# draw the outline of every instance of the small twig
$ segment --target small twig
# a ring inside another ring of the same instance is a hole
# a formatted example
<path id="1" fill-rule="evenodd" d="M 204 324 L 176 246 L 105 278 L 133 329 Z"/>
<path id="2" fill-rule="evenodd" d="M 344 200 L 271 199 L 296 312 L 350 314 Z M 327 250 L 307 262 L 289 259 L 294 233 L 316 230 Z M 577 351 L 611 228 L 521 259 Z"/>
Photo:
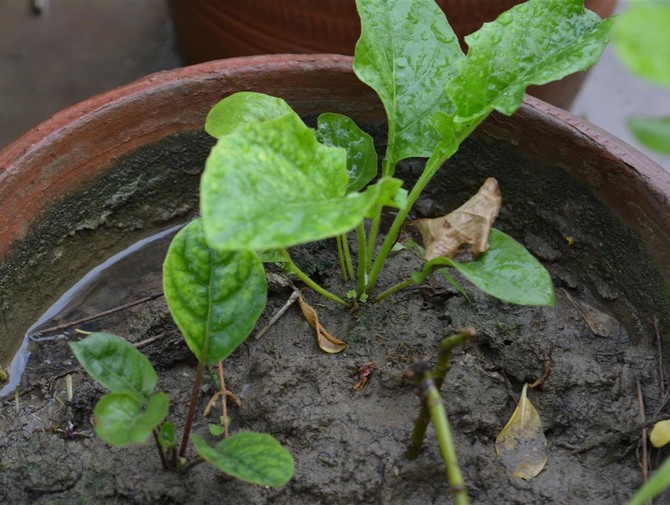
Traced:
<path id="1" fill-rule="evenodd" d="M 38 335 L 60 331 L 84 323 L 112 314 L 155 299 L 163 296 L 163 293 L 154 293 L 154 294 L 146 296 L 140 299 L 132 301 L 127 303 L 95 314 L 78 320 L 64 323 L 40 330 L 30 337 Z"/>
<path id="2" fill-rule="evenodd" d="M 205 462 L 205 460 L 199 456 L 179 467 L 177 470 L 180 473 L 184 473 L 201 463 Z"/>
<path id="3" fill-rule="evenodd" d="M 264 334 L 268 332 L 269 330 L 299 298 L 300 297 L 300 293 L 295 286 L 293 291 L 287 302 L 277 311 L 265 327 L 262 328 L 254 337 L 256 340 L 261 338 Z"/>
<path id="4" fill-rule="evenodd" d="M 655 332 L 655 338 L 657 346 L 657 354 L 659 374 L 660 390 L 662 399 L 665 395 L 666 390 L 665 383 L 665 379 L 663 358 L 662 341 L 662 337 L 660 333 L 657 317 L 654 314 L 653 321 Z"/>
<path id="5" fill-rule="evenodd" d="M 642 427 L 641 432 L 642 447 L 641 468 L 643 482 L 646 482 L 648 478 L 648 458 L 647 435 L 647 429 Z M 638 405 L 640 414 L 640 423 L 644 424 L 646 419 L 644 405 L 644 401 L 639 378 L 636 378 L 636 384 Z"/>
<path id="6" fill-rule="evenodd" d="M 204 411 L 203 416 L 208 416 L 211 409 L 214 405 L 219 397 L 221 398 L 222 408 L 222 415 L 224 431 L 224 438 L 229 437 L 228 424 L 227 397 L 230 396 L 238 406 L 241 406 L 241 400 L 233 393 L 226 388 L 223 372 L 223 366 L 222 361 L 219 361 L 218 366 L 218 377 L 220 390 L 214 394 L 212 398 L 209 401 Z"/>
<path id="7" fill-rule="evenodd" d="M 546 356 L 543 360 L 543 366 L 544 368 L 543 375 L 528 386 L 530 389 L 534 389 L 544 384 L 551 372 L 551 360 Z"/>
<path id="8" fill-rule="evenodd" d="M 135 348 L 139 348 L 144 347 L 148 345 L 165 337 L 166 333 L 164 332 L 151 337 L 150 337 L 146 339 L 132 344 Z"/>

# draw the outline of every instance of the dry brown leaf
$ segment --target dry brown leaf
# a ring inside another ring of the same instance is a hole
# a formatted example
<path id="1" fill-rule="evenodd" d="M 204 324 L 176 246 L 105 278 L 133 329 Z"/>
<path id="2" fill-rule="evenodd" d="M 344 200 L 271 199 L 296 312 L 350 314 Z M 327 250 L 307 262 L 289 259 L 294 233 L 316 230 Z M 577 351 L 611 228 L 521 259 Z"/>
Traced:
<path id="1" fill-rule="evenodd" d="M 507 423 L 496 438 L 495 447 L 496 452 L 507 472 L 510 476 L 522 478 L 528 480 L 533 478 L 539 474 L 545 466 L 547 461 L 547 443 L 539 414 L 527 397 L 527 383 L 523 389 L 518 405 Z"/>
<path id="2" fill-rule="evenodd" d="M 418 220 L 413 222 L 422 235 L 425 249 L 424 260 L 429 261 L 438 257 L 447 257 L 461 262 L 472 261 L 489 248 L 488 239 L 491 227 L 498 214 L 502 199 L 497 180 L 493 178 L 488 178 L 476 194 L 460 207 L 448 214 L 439 218 Z"/>
<path id="3" fill-rule="evenodd" d="M 316 331 L 318 345 L 324 352 L 331 353 L 338 353 L 345 349 L 346 343 L 331 334 L 319 323 L 319 319 L 316 310 L 309 305 L 305 300 L 301 291 L 299 298 L 299 303 L 304 316 L 308 322 Z"/>
<path id="4" fill-rule="evenodd" d="M 580 313 L 594 335 L 607 338 L 620 337 L 625 331 L 620 322 L 613 317 L 581 301 L 577 300 L 573 297 L 566 290 L 562 289 L 562 291 L 574 307 Z"/>

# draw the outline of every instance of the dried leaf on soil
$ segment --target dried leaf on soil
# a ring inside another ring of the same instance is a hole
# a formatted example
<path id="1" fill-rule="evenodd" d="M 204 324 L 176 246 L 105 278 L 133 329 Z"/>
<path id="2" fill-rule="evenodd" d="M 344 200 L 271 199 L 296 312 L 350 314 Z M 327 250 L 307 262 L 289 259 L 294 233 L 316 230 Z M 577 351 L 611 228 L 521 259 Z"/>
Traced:
<path id="1" fill-rule="evenodd" d="M 533 478 L 541 472 L 547 461 L 547 444 L 539 414 L 527 397 L 527 383 L 523 388 L 521 397 L 515 410 L 511 417 L 496 439 L 495 445 L 496 453 L 510 476 L 528 480 Z"/>
<path id="2" fill-rule="evenodd" d="M 571 303 L 580 313 L 594 335 L 602 337 L 617 337 L 621 335 L 624 330 L 620 322 L 613 317 L 581 301 L 577 300 L 569 294 L 566 290 L 562 290 L 565 295 Z"/>
<path id="3" fill-rule="evenodd" d="M 657 448 L 662 447 L 666 445 L 670 442 L 670 419 L 657 422 L 651 431 L 650 436 L 650 440 L 653 446 Z"/>
<path id="4" fill-rule="evenodd" d="M 308 322 L 316 331 L 318 345 L 324 352 L 331 353 L 338 353 L 345 349 L 347 343 L 330 334 L 319 322 L 317 311 L 307 303 L 301 293 L 299 299 L 299 303 L 304 316 Z"/>
<path id="5" fill-rule="evenodd" d="M 460 207 L 448 214 L 439 218 L 418 220 L 413 223 L 418 229 L 422 235 L 425 248 L 424 260 L 428 261 L 440 257 L 447 257 L 461 262 L 472 261 L 489 248 L 488 237 L 493 223 L 498 214 L 502 199 L 497 180 L 493 178 L 488 178 L 476 194 Z"/>

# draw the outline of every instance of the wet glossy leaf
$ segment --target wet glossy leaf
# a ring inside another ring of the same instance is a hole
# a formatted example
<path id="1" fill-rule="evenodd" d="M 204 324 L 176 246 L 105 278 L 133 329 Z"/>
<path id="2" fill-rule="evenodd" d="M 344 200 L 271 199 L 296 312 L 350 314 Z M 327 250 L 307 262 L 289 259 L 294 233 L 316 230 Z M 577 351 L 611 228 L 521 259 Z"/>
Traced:
<path id="1" fill-rule="evenodd" d="M 489 240 L 489 250 L 474 261 L 465 263 L 452 262 L 452 266 L 477 287 L 486 293 L 504 301 L 520 305 L 528 305 L 549 306 L 555 304 L 555 297 L 554 288 L 549 274 L 543 266 L 520 244 L 511 237 L 496 229 L 491 229 Z"/>
<path id="2" fill-rule="evenodd" d="M 443 91 L 447 83 L 457 75 L 463 54 L 458 42 L 443 13 L 433 0 L 391 0 L 373 1 L 357 0 L 357 6 L 361 21 L 361 36 L 356 46 L 354 61 L 354 70 L 359 79 L 373 88 L 381 98 L 388 116 L 389 128 L 389 149 L 387 155 L 393 162 L 409 157 L 428 157 L 441 138 L 430 124 L 434 111 L 452 108 Z"/>
<path id="3" fill-rule="evenodd" d="M 656 423 L 652 429 L 650 435 L 650 441 L 654 447 L 659 448 L 664 446 L 670 443 L 670 418 Z"/>
<path id="4" fill-rule="evenodd" d="M 266 434 L 250 432 L 242 432 L 233 435 L 217 443 L 216 447 L 210 447 L 200 436 L 192 435 L 192 441 L 197 451 L 200 456 L 223 472 L 241 480 L 255 484 L 276 487 L 285 485 L 293 476 L 294 468 L 294 462 L 290 453 L 275 439 L 271 436 Z"/>
<path id="5" fill-rule="evenodd" d="M 94 409 L 95 423 L 95 432 L 102 440 L 111 445 L 122 447 L 131 444 L 143 444 L 154 429 L 164 420 L 168 413 L 169 403 L 169 397 L 163 392 L 159 392 L 151 397 L 145 407 L 132 396 L 124 393 L 110 393 L 102 397 Z"/>
<path id="6" fill-rule="evenodd" d="M 656 0 L 652 1 L 640 1 L 631 3 L 629 8 L 618 16 L 614 28 L 614 41 L 617 52 L 623 63 L 635 74 L 654 83 L 670 87 L 670 3 L 666 0 Z"/>
<path id="7" fill-rule="evenodd" d="M 222 100 L 211 109 L 206 118 L 205 131 L 212 136 L 217 138 L 230 133 L 243 125 L 251 123 L 260 123 L 288 114 L 296 114 L 293 110 L 283 99 L 256 92 L 238 92 Z"/>
<path id="8" fill-rule="evenodd" d="M 165 297 L 173 317 L 184 337 L 188 346 L 198 359 L 210 364 L 216 363 L 229 355 L 248 337 L 265 306 L 267 295 L 267 286 L 263 265 L 253 251 L 215 251 L 206 244 L 201 221 L 197 220 L 184 227 L 175 237 L 169 248 L 163 267 L 163 284 Z"/>
<path id="9" fill-rule="evenodd" d="M 362 190 L 377 174 L 377 155 L 372 137 L 359 128 L 353 120 L 343 115 L 331 113 L 326 113 L 319 116 L 317 122 L 318 128 L 316 134 L 319 141 L 326 145 L 345 148 L 347 152 L 347 166 L 348 178 L 347 193 Z"/>
<path id="10" fill-rule="evenodd" d="M 495 22 L 486 24 L 479 30 L 465 39 L 469 47 L 467 56 L 462 62 L 460 74 L 447 85 L 447 93 L 457 108 L 456 121 L 466 123 L 485 116 L 494 109 L 510 116 L 521 104 L 526 86 L 543 84 L 587 68 L 597 62 L 609 38 L 612 20 L 603 21 L 594 13 L 585 9 L 582 0 L 530 0 L 514 7 L 500 16 Z"/>
<path id="11" fill-rule="evenodd" d="M 133 397 L 137 402 L 145 402 L 154 390 L 157 382 L 157 376 L 149 360 L 126 340 L 115 335 L 100 332 L 91 334 L 79 342 L 73 342 L 69 344 L 78 361 L 91 376 L 102 385 L 111 391 L 117 393 L 125 393 Z"/>
<path id="12" fill-rule="evenodd" d="M 670 117 L 657 117 L 635 116 L 627 119 L 627 124 L 639 142 L 649 148 L 665 154 L 670 154 Z M 668 46 L 670 46 L 670 34 L 668 40 Z M 670 67 L 670 60 L 668 60 L 668 67 Z"/>
<path id="13" fill-rule="evenodd" d="M 647 505 L 657 496 L 670 486 L 670 457 L 668 457 L 660 467 L 654 471 L 653 475 L 649 478 L 635 494 L 628 503 L 628 505 Z"/>
<path id="14" fill-rule="evenodd" d="M 523 388 L 522 394 L 517 406 L 508 422 L 496 438 L 495 447 L 497 455 L 510 476 L 528 480 L 533 478 L 541 472 L 547 461 L 547 443 L 540 418 L 538 412 L 527 397 L 527 383 Z"/>
<path id="15" fill-rule="evenodd" d="M 208 242 L 217 249 L 259 250 L 280 248 L 339 235 L 353 229 L 378 205 L 399 205 L 395 200 L 405 194 L 400 190 L 401 181 L 388 178 L 382 179 L 362 193 L 346 193 L 348 181 L 345 149 L 322 145 L 317 141 L 313 130 L 306 127 L 294 116 L 288 115 L 260 124 L 249 124 L 219 139 L 208 159 L 201 183 L 201 210 Z"/>
<path id="16" fill-rule="evenodd" d="M 488 237 L 493 223 L 498 214 L 502 199 L 497 180 L 493 178 L 488 178 L 476 194 L 460 207 L 446 215 L 439 218 L 417 220 L 412 223 L 422 235 L 425 249 L 424 258 L 427 262 L 438 257 L 447 257 L 461 262 L 473 260 L 489 248 Z"/>
<path id="17" fill-rule="evenodd" d="M 347 344 L 343 341 L 334 336 L 321 325 L 316 310 L 307 303 L 301 293 L 299 297 L 299 303 L 303 314 L 308 323 L 316 330 L 317 342 L 322 351 L 329 353 L 338 353 L 345 349 Z"/>

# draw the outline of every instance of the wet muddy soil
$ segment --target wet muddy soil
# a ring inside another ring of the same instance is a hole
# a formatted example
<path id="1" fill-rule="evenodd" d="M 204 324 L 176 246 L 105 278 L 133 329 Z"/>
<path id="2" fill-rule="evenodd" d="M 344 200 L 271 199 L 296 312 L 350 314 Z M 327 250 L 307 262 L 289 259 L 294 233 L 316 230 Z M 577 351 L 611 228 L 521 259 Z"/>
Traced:
<path id="1" fill-rule="evenodd" d="M 149 444 L 122 450 L 108 447 L 92 435 L 91 410 L 104 391 L 80 372 L 66 342 L 79 337 L 69 328 L 62 338 L 32 342 L 31 359 L 17 403 L 12 396 L 3 400 L 0 416 L 0 502 L 16 504 L 186 504 L 218 502 L 232 504 L 451 504 L 442 461 L 431 428 L 419 458 L 410 462 L 405 455 L 419 402 L 414 385 L 404 374 L 416 360 L 435 360 L 439 340 L 465 326 L 473 326 L 479 335 L 473 343 L 457 350 L 442 391 L 472 504 L 622 504 L 641 483 L 639 395 L 643 400 L 646 420 L 669 414 L 657 338 L 665 329 L 664 299 L 654 268 L 643 257 L 633 234 L 607 215 L 606 208 L 559 172 L 553 179 L 519 165 L 509 166 L 487 157 L 481 145 L 468 144 L 465 149 L 477 150 L 481 164 L 450 179 L 439 179 L 418 206 L 415 217 L 439 215 L 459 205 L 489 174 L 499 177 L 504 200 L 498 226 L 523 242 L 550 270 L 558 292 L 555 308 L 516 307 L 493 299 L 466 285 L 467 299 L 436 274 L 423 286 L 402 291 L 380 304 L 367 304 L 352 313 L 310 294 L 306 295 L 326 328 L 349 344 L 344 352 L 332 356 L 319 351 L 312 330 L 294 305 L 260 340 L 252 336 L 224 363 L 227 385 L 242 401 L 229 407 L 233 431 L 248 429 L 273 434 L 290 450 L 296 461 L 296 475 L 285 488 L 269 489 L 234 481 L 201 464 L 185 473 L 162 471 L 156 449 Z M 170 393 L 172 421 L 182 427 L 196 365 L 168 314 L 164 300 L 160 297 L 79 326 L 83 329 L 112 331 L 138 343 L 159 372 L 159 387 Z M 512 413 L 523 385 L 542 377 L 548 364 L 551 372 L 542 386 L 528 393 L 542 420 L 549 450 L 547 467 L 530 482 L 507 476 L 494 451 L 494 439 Z M 326 242 L 294 250 L 295 259 L 318 280 L 339 293 L 349 289 L 341 284 L 334 244 Z M 382 289 L 420 268 L 420 260 L 407 250 L 391 258 L 380 282 Z M 207 423 L 218 421 L 219 409 L 204 418 L 201 412 L 216 389 L 209 379 L 203 385 L 195 432 L 207 436 Z M 274 289 L 258 327 L 262 327 L 290 296 L 290 289 Z M 360 365 L 371 360 L 376 366 L 363 389 L 352 392 Z M 73 398 L 67 402 L 65 376 L 73 377 Z M 405 174 L 411 180 L 418 168 L 409 162 Z M 655 466 L 662 455 L 652 451 L 651 462 Z M 534 186 L 542 197 L 529 195 L 527 187 Z M 447 197 L 441 195 L 445 186 L 456 190 Z"/>

